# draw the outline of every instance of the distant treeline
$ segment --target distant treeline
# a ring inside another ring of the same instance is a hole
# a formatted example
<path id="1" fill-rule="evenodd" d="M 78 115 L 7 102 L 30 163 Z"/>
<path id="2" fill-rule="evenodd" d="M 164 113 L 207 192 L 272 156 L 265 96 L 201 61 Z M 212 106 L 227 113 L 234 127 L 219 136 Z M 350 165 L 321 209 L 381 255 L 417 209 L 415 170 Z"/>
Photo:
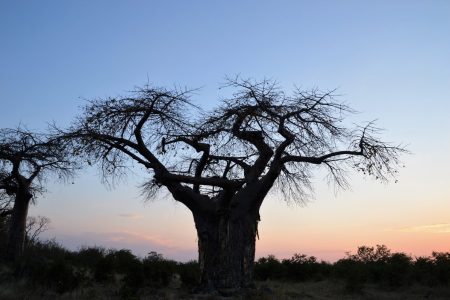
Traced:
<path id="1" fill-rule="evenodd" d="M 22 279 L 37 287 L 46 288 L 62 293 L 83 286 L 98 284 L 113 284 L 120 287 L 119 292 L 126 298 L 135 294 L 142 288 L 161 288 L 173 285 L 177 288 L 194 288 L 198 281 L 199 267 L 196 261 L 183 263 L 164 258 L 161 254 L 152 251 L 143 259 L 132 254 L 130 250 L 108 250 L 99 247 L 83 248 L 77 251 L 70 251 L 53 241 L 36 241 L 28 246 L 20 264 L 13 267 L 4 262 L 0 269 L 0 280 L 4 281 Z M 403 253 L 393 253 L 385 246 L 378 245 L 374 247 L 359 247 L 356 254 L 350 254 L 334 263 L 319 261 L 313 256 L 297 254 L 288 259 L 278 259 L 272 255 L 258 259 L 255 263 L 254 270 L 255 279 L 260 281 L 271 280 L 299 282 L 304 281 L 336 280 L 343 281 L 348 291 L 360 290 L 365 283 L 374 283 L 389 288 L 395 288 L 411 284 L 420 284 L 430 286 L 448 286 L 450 282 L 450 253 L 434 253 L 429 257 L 413 258 Z"/>
<path id="2" fill-rule="evenodd" d="M 393 253 L 384 245 L 378 245 L 374 247 L 360 246 L 355 254 L 347 254 L 345 258 L 341 259 L 334 263 L 319 261 L 313 256 L 308 256 L 300 254 L 294 254 L 292 258 L 281 260 L 272 255 L 260 258 L 255 264 L 255 279 L 260 280 L 280 280 L 299 281 L 333 279 L 345 281 L 346 288 L 350 290 L 358 290 L 366 283 L 376 283 L 388 288 L 395 288 L 416 283 L 429 286 L 450 286 L 450 252 L 435 252 L 429 257 L 412 257 L 404 253 Z"/>

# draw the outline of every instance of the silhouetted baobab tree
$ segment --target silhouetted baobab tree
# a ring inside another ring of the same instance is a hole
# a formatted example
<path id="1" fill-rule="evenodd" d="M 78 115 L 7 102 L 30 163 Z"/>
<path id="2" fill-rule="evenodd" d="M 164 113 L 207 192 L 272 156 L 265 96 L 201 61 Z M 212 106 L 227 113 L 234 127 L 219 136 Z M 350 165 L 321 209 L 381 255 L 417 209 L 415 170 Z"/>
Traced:
<path id="1" fill-rule="evenodd" d="M 170 90 L 148 86 L 137 90 L 130 97 L 92 100 L 67 134 L 76 141 L 76 151 L 85 152 L 89 158 L 99 162 L 106 178 L 124 174 L 132 161 L 141 165 L 149 172 L 149 179 L 143 186 L 150 197 L 161 187 L 166 188 L 176 200 L 184 204 L 192 212 L 198 236 L 199 260 L 201 272 L 201 286 L 206 290 L 218 290 L 226 288 L 241 288 L 252 284 L 255 245 L 260 206 L 274 184 L 288 197 L 302 202 L 311 187 L 312 170 L 321 165 L 328 170 L 331 179 L 340 186 L 346 187 L 345 171 L 349 166 L 384 181 L 396 172 L 399 152 L 405 151 L 400 147 L 388 145 L 375 138 L 376 129 L 371 125 L 350 130 L 341 125 L 346 113 L 352 113 L 350 108 L 334 99 L 332 93 L 322 93 L 316 90 L 306 92 L 296 89 L 292 95 L 287 95 L 271 81 L 254 82 L 238 79 L 229 81 L 228 87 L 234 89 L 235 93 L 215 110 L 205 113 L 193 104 L 190 99 L 191 92 L 186 90 Z"/>
<path id="2" fill-rule="evenodd" d="M 50 173 L 54 173 L 61 178 L 65 178 L 72 174 L 76 164 L 70 160 L 70 153 L 66 151 L 66 145 L 59 140 L 43 134 L 37 134 L 21 128 L 16 129 L 0 129 L 0 202 L 3 207 L 3 211 L 5 215 L 10 215 L 10 226 L 8 232 L 8 237 L 6 253 L 6 259 L 13 261 L 17 261 L 23 253 L 26 231 L 26 224 L 29 205 L 38 194 L 44 192 L 43 182 Z"/>

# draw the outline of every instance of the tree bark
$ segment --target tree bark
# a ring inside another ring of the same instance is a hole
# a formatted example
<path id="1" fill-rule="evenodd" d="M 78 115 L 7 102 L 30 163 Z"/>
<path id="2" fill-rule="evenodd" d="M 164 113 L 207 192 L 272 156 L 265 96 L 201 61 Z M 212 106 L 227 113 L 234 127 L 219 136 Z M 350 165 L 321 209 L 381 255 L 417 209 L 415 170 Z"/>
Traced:
<path id="1" fill-rule="evenodd" d="M 255 239 L 257 231 L 258 213 L 238 214 L 226 213 L 222 212 L 214 215 L 202 215 L 194 213 L 194 217 L 198 236 L 198 243 L 200 274 L 200 290 L 208 293 L 213 292 L 228 293 L 252 286 L 255 251 Z"/>
<path id="2" fill-rule="evenodd" d="M 28 213 L 28 209 L 30 201 L 32 197 L 31 193 L 26 190 L 24 191 L 19 191 L 16 196 L 12 212 L 11 217 L 7 247 L 6 252 L 6 259 L 11 262 L 17 262 L 23 254 L 24 250 L 25 235 L 26 229 L 26 222 Z"/>

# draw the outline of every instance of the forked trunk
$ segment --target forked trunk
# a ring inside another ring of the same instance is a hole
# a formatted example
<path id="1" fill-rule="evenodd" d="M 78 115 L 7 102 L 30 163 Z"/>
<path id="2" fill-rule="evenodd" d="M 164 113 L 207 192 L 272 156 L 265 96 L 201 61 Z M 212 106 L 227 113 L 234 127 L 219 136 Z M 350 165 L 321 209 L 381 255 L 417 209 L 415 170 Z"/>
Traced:
<path id="1" fill-rule="evenodd" d="M 252 214 L 236 217 L 225 214 L 221 215 L 207 216 L 194 215 L 198 237 L 199 258 L 200 272 L 201 276 L 200 281 L 200 288 L 205 292 L 212 292 L 216 291 L 226 293 L 237 291 L 243 288 L 251 287 L 253 278 L 253 269 L 255 253 L 255 240 L 257 228 L 257 214 Z"/>
<path id="2" fill-rule="evenodd" d="M 7 260 L 11 262 L 15 262 L 23 255 L 25 238 L 26 232 L 26 223 L 28 211 L 29 203 L 32 197 L 28 191 L 19 191 L 16 196 L 12 213 L 11 217 L 8 240 L 6 252 L 6 256 Z"/>

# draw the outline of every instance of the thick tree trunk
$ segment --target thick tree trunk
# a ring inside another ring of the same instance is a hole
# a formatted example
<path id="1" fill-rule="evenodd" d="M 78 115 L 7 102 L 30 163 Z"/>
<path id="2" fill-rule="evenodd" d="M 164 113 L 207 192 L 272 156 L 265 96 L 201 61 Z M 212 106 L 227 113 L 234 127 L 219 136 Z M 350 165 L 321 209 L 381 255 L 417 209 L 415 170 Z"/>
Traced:
<path id="1" fill-rule="evenodd" d="M 7 247 L 6 252 L 6 257 L 8 261 L 15 262 L 23 255 L 26 230 L 26 223 L 28 211 L 29 204 L 32 196 L 28 191 L 19 191 L 16 196 L 13 209 L 11 216 L 9 232 Z"/>
<path id="2" fill-rule="evenodd" d="M 233 217 L 228 214 L 202 216 L 194 214 L 198 237 L 199 258 L 200 272 L 201 276 L 200 281 L 200 288 L 205 292 L 231 292 L 252 286 L 255 249 L 255 240 L 257 229 L 258 213 L 252 213 L 250 214 L 237 216 Z"/>

